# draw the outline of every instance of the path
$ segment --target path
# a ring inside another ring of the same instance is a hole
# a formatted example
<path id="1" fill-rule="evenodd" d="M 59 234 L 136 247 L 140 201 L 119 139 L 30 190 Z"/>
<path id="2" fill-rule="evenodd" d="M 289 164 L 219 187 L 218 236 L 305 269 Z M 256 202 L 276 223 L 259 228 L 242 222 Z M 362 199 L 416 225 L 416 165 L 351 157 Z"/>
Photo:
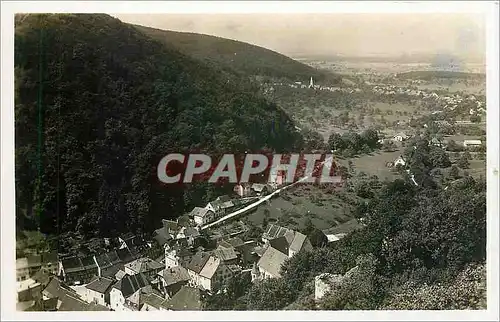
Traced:
<path id="1" fill-rule="evenodd" d="M 221 218 L 216 221 L 201 227 L 200 230 L 204 230 L 208 228 L 212 227 L 234 217 L 247 211 L 257 206 L 270 199 L 274 196 L 282 191 L 308 179 L 310 176 L 306 176 L 295 182 L 281 188 L 264 197 L 253 203 L 245 207 L 227 215 Z M 332 161 L 333 157 L 325 160 L 320 164 Z"/>

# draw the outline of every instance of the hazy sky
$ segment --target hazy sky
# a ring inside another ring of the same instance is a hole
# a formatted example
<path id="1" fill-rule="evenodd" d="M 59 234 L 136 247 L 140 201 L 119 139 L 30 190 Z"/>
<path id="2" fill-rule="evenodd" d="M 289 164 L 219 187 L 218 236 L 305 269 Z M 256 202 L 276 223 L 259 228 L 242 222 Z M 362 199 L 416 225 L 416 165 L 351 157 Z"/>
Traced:
<path id="1" fill-rule="evenodd" d="M 219 14 L 215 15 L 185 14 L 119 14 L 113 15 L 123 21 L 162 29 L 201 33 L 239 40 L 268 48 L 289 55 L 304 53 L 359 55 L 381 54 L 398 55 L 405 53 L 452 53 L 465 58 L 470 57 L 484 56 L 485 48 L 485 23 L 481 16 L 449 13 L 433 14 L 424 13 L 416 14 L 357 14 Z"/>

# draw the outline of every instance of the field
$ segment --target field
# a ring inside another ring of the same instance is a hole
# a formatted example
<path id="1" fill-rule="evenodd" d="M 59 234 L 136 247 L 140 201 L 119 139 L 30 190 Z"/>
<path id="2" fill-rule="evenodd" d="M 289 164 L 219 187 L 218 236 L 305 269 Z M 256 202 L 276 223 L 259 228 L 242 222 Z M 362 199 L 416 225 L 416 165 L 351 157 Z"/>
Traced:
<path id="1" fill-rule="evenodd" d="M 267 205 L 260 207 L 250 214 L 241 219 L 242 221 L 260 226 L 266 217 L 269 223 L 276 222 L 281 225 L 294 229 L 303 229 L 306 218 L 309 218 L 315 227 L 322 230 L 344 226 L 346 232 L 351 229 L 353 225 L 344 225 L 348 222 L 352 220 L 353 203 L 357 198 L 342 191 L 329 194 L 322 192 L 318 187 L 308 184 L 304 184 L 296 187 L 276 198 L 270 200 Z"/>
<path id="2" fill-rule="evenodd" d="M 391 152 L 378 152 L 349 159 L 339 159 L 338 162 L 344 166 L 348 167 L 348 160 L 352 160 L 354 169 L 358 173 L 363 172 L 369 175 L 374 175 L 378 176 L 380 180 L 386 179 L 395 179 L 398 175 L 385 165 L 389 162 L 392 162 L 399 157 L 402 153 L 402 149 Z"/>

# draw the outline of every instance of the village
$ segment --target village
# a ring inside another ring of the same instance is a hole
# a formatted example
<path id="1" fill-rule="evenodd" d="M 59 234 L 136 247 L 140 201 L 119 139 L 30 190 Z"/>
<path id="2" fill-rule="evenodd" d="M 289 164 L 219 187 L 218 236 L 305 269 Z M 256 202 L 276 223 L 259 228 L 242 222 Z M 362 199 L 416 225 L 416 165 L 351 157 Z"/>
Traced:
<path id="1" fill-rule="evenodd" d="M 237 184 L 234 188 L 234 197 L 224 195 L 202 207 L 196 207 L 189 213 L 175 220 L 162 220 L 162 226 L 155 231 L 151 239 L 147 240 L 130 233 L 115 239 L 94 240 L 86 245 L 89 251 L 72 254 L 45 253 L 18 258 L 16 264 L 18 288 L 17 293 L 18 309 L 26 311 L 105 311 L 202 310 L 202 297 L 224 291 L 224 287 L 230 279 L 246 274 L 255 282 L 269 278 L 280 278 L 281 265 L 300 251 L 312 250 L 312 246 L 307 236 L 297 231 L 271 223 L 259 238 L 245 240 L 240 237 L 243 230 L 226 235 L 210 234 L 206 228 L 212 223 L 266 196 L 280 188 L 286 188 L 284 173 L 278 173 L 274 184 Z M 324 294 L 330 284 L 325 282 L 325 275 L 317 279 L 318 294 Z M 325 236 L 330 243 L 342 238 L 343 234 Z"/>

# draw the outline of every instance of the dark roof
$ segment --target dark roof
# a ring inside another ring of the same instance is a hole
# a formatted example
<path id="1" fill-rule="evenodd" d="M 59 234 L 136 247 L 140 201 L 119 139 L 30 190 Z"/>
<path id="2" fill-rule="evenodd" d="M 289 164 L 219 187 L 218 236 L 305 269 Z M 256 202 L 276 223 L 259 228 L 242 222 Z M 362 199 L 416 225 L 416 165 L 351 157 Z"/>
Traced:
<path id="1" fill-rule="evenodd" d="M 211 255 L 204 253 L 198 253 L 193 256 L 193 257 L 187 266 L 188 269 L 195 272 L 195 273 L 199 274 L 205 265 Z"/>
<path id="2" fill-rule="evenodd" d="M 120 237 L 122 240 L 126 242 L 130 240 L 135 238 L 136 237 L 133 233 L 129 232 L 125 234 Z"/>
<path id="3" fill-rule="evenodd" d="M 110 311 L 110 309 L 104 306 L 94 303 L 90 303 L 89 305 L 88 303 L 87 311 Z"/>
<path id="4" fill-rule="evenodd" d="M 73 256 L 62 260 L 61 262 L 64 269 L 67 273 L 70 272 L 75 271 L 84 270 L 83 264 L 82 263 L 79 257 L 75 256 Z"/>
<path id="5" fill-rule="evenodd" d="M 117 254 L 117 255 L 119 258 L 123 263 L 127 263 L 135 259 L 133 254 L 132 254 L 128 248 L 122 248 L 124 249 L 120 249 L 116 250 Z"/>
<path id="6" fill-rule="evenodd" d="M 114 278 L 116 274 L 119 270 L 124 270 L 124 264 L 120 263 L 117 263 L 112 266 L 105 268 L 101 270 L 101 275 L 104 277 L 109 277 Z"/>
<path id="7" fill-rule="evenodd" d="M 267 230 L 264 232 L 263 237 L 264 238 L 268 239 L 268 240 L 280 237 L 285 235 L 288 232 L 293 230 L 287 228 L 272 224 L 270 224 Z"/>
<path id="8" fill-rule="evenodd" d="M 172 237 L 169 233 L 167 228 L 163 227 L 162 228 L 155 230 L 153 239 L 154 238 L 160 246 L 162 246 L 172 239 Z"/>
<path id="9" fill-rule="evenodd" d="M 41 266 L 42 260 L 40 255 L 29 255 L 25 258 L 27 258 L 28 267 L 34 267 Z"/>
<path id="10" fill-rule="evenodd" d="M 94 256 L 98 264 L 101 269 L 109 267 L 120 262 L 120 259 L 116 251 L 112 251 L 110 252 Z"/>
<path id="11" fill-rule="evenodd" d="M 184 310 L 188 311 L 201 310 L 202 307 L 200 289 L 184 286 L 182 286 L 180 290 L 169 300 L 164 301 L 161 306 L 168 310 L 177 310 L 181 311 Z"/>
<path id="12" fill-rule="evenodd" d="M 187 271 L 184 267 L 180 266 L 174 266 L 176 267 L 167 268 L 162 271 L 162 275 L 164 279 L 167 286 L 169 286 L 180 282 L 189 281 L 190 277 Z"/>
<path id="13" fill-rule="evenodd" d="M 154 270 L 158 270 L 164 267 L 165 266 L 147 257 L 143 257 L 145 258 L 140 258 L 125 265 L 125 266 L 129 268 L 133 271 L 137 273 L 148 272 Z"/>
<path id="14" fill-rule="evenodd" d="M 50 281 L 47 285 L 43 291 L 44 295 L 45 295 L 50 298 L 56 297 L 60 297 L 65 294 L 68 293 L 73 294 L 77 297 L 77 293 L 67 285 L 56 277 L 52 277 Z"/>
<path id="15" fill-rule="evenodd" d="M 88 256 L 86 257 L 81 259 L 81 261 L 85 269 L 89 269 L 96 268 L 97 266 L 94 260 L 94 257 L 92 256 Z"/>
<path id="16" fill-rule="evenodd" d="M 271 240 L 269 241 L 269 245 L 277 250 L 278 250 L 284 254 L 288 255 L 289 245 L 287 239 L 283 236 Z"/>
<path id="17" fill-rule="evenodd" d="M 178 222 L 176 221 L 174 221 L 162 219 L 162 221 L 163 227 L 171 231 L 175 231 L 178 230 Z"/>
<path id="18" fill-rule="evenodd" d="M 213 253 L 213 255 L 223 261 L 228 261 L 233 260 L 238 258 L 238 256 L 233 247 L 229 247 L 229 248 L 219 246 Z"/>
<path id="19" fill-rule="evenodd" d="M 124 297 L 126 298 L 134 293 L 138 290 L 150 284 L 149 280 L 144 274 L 140 273 L 133 275 L 126 275 L 120 280 L 115 283 L 112 287 L 121 291 Z"/>
<path id="20" fill-rule="evenodd" d="M 81 299 L 78 295 L 70 294 L 64 294 L 63 296 L 59 297 L 60 302 L 61 300 L 61 304 L 57 311 L 87 311 L 89 306 L 89 304 Z"/>
<path id="21" fill-rule="evenodd" d="M 112 285 L 114 281 L 110 279 L 101 277 L 98 277 L 84 287 L 88 289 L 101 293 L 106 293 L 106 292 Z"/>
<path id="22" fill-rule="evenodd" d="M 229 239 L 226 241 L 234 247 L 238 247 L 243 245 L 244 243 L 244 242 L 241 238 L 237 237 L 234 237 Z"/>
<path id="23" fill-rule="evenodd" d="M 218 201 L 225 202 L 232 200 L 231 199 L 228 195 L 223 195 L 218 197 L 217 198 L 216 200 Z"/>

